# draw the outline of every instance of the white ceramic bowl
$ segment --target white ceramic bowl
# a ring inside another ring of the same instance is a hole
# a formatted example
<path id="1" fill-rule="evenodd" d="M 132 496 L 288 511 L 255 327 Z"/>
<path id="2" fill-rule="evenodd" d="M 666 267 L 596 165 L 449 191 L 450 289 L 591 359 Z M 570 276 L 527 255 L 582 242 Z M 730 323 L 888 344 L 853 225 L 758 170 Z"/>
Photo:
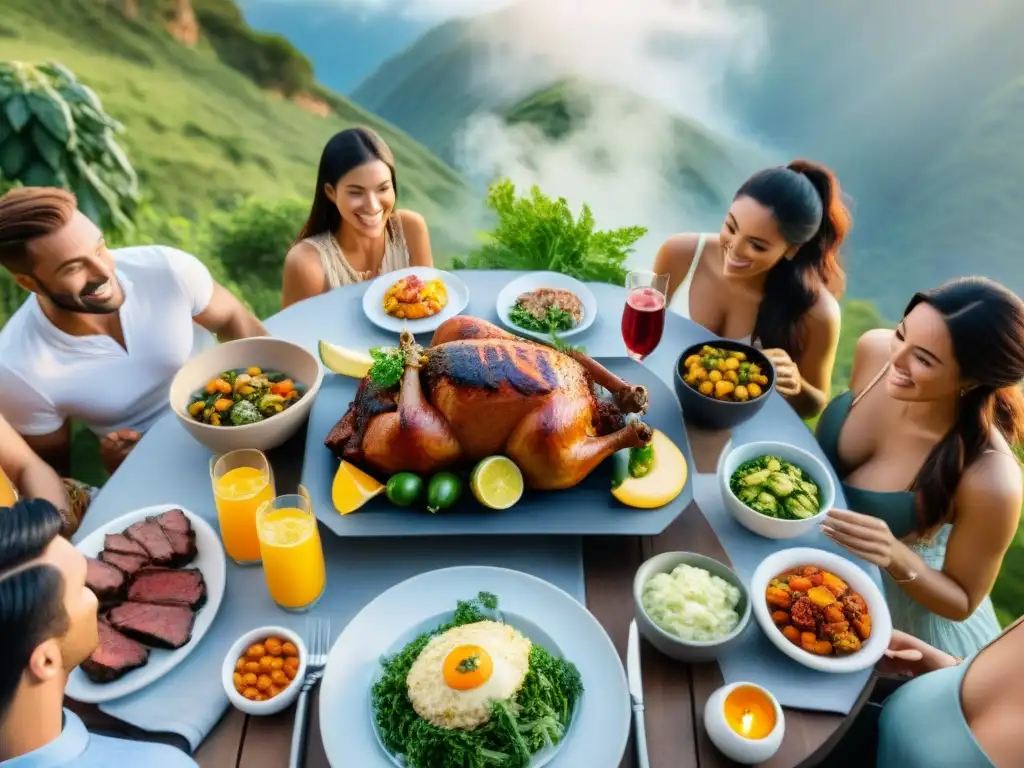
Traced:
<path id="1" fill-rule="evenodd" d="M 590 289 L 582 282 L 565 274 L 547 271 L 526 274 L 506 284 L 499 293 L 496 300 L 496 312 L 503 325 L 516 335 L 536 338 L 545 341 L 550 340 L 550 335 L 521 328 L 511 321 L 509 314 L 520 295 L 542 288 L 570 291 L 579 299 L 583 307 L 583 317 L 577 326 L 569 330 L 557 333 L 559 338 L 568 338 L 581 333 L 590 327 L 596 318 L 598 311 L 597 301 Z"/>
<path id="2" fill-rule="evenodd" d="M 892 633 L 892 621 L 885 599 L 880 589 L 862 568 L 845 558 L 824 550 L 800 547 L 778 551 L 764 559 L 755 571 L 751 579 L 750 592 L 754 617 L 770 641 L 786 655 L 805 666 L 818 671 L 832 673 L 851 673 L 873 667 L 882 657 L 889 644 Z M 868 639 L 857 652 L 847 656 L 819 656 L 806 651 L 789 641 L 772 621 L 765 597 L 766 588 L 771 580 L 788 569 L 805 565 L 813 565 L 832 572 L 846 582 L 852 590 L 860 594 L 866 602 L 872 623 L 872 630 Z"/>
<path id="3" fill-rule="evenodd" d="M 723 450 L 717 469 L 718 480 L 724 504 L 734 519 L 749 530 L 764 537 L 778 540 L 795 538 L 804 535 L 820 524 L 822 515 L 835 505 L 836 490 L 831 471 L 823 462 L 810 453 L 793 445 L 774 441 L 761 441 L 732 447 L 731 441 Z M 821 508 L 818 514 L 808 518 L 796 520 L 777 519 L 760 514 L 739 500 L 730 488 L 730 479 L 739 466 L 747 461 L 766 455 L 778 456 L 803 470 L 814 480 L 820 489 Z"/>
<path id="4" fill-rule="evenodd" d="M 775 755 L 781 745 L 785 732 L 785 721 L 783 709 L 772 693 L 761 686 L 746 682 L 737 682 L 720 687 L 710 696 L 706 703 L 704 713 L 704 724 L 711 741 L 725 756 L 740 764 L 751 765 L 765 762 Z M 725 700 L 732 691 L 743 686 L 752 687 L 762 692 L 772 703 L 776 721 L 774 729 L 764 738 L 755 740 L 746 738 L 735 732 L 727 722 L 724 710 Z"/>
<path id="5" fill-rule="evenodd" d="M 240 637 L 233 645 L 226 656 L 222 668 L 222 684 L 231 704 L 236 708 L 249 715 L 261 716 L 275 714 L 287 708 L 296 700 L 306 673 L 308 653 L 300 635 L 292 630 L 278 626 L 266 626 L 251 630 Z M 269 637 L 276 637 L 292 642 L 298 650 L 300 662 L 297 675 L 283 692 L 271 699 L 263 702 L 252 701 L 239 694 L 234 686 L 233 675 L 237 661 L 249 646 L 258 642 L 262 642 Z"/>
<path id="6" fill-rule="evenodd" d="M 746 586 L 733 570 L 714 558 L 690 552 L 666 552 L 654 556 L 643 563 L 635 574 L 633 586 L 634 613 L 639 633 L 658 650 L 671 658 L 688 663 L 701 663 L 716 659 L 722 652 L 736 643 L 749 624 L 751 613 L 751 601 Z M 740 593 L 740 601 L 735 608 L 740 618 L 736 626 L 728 635 L 713 641 L 696 641 L 686 640 L 661 628 L 648 615 L 643 605 L 643 590 L 646 583 L 656 574 L 668 573 L 683 564 L 703 569 L 737 587 Z"/>
<path id="7" fill-rule="evenodd" d="M 208 349 L 186 362 L 173 379 L 170 390 L 170 405 L 182 426 L 200 443 L 217 455 L 240 449 L 270 450 L 284 443 L 296 433 L 306 421 L 323 380 L 323 370 L 317 357 L 299 345 L 272 337 L 255 337 L 223 343 Z M 194 420 L 187 411 L 192 394 L 204 387 L 209 380 L 224 371 L 254 366 L 280 372 L 306 388 L 305 394 L 293 405 L 282 412 L 255 424 L 239 426 L 213 426 Z"/>

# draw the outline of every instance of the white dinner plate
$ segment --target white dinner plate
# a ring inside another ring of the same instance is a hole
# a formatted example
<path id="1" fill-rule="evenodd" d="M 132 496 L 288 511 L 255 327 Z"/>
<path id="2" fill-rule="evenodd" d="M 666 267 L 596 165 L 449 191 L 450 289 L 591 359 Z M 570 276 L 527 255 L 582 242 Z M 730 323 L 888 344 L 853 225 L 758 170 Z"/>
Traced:
<path id="1" fill-rule="evenodd" d="M 144 666 L 129 672 L 113 682 L 102 684 L 93 683 L 80 668 L 75 668 L 69 677 L 65 692 L 70 698 L 83 703 L 101 703 L 120 698 L 144 688 L 178 666 L 198 645 L 213 622 L 221 604 L 226 582 L 226 563 L 224 550 L 219 536 L 207 522 L 197 515 L 176 505 L 162 504 L 131 512 L 95 530 L 77 545 L 78 550 L 88 557 L 96 557 L 103 548 L 104 534 L 119 533 L 136 522 L 172 509 L 181 509 L 188 518 L 195 533 L 197 556 L 187 567 L 197 568 L 202 572 L 207 592 L 206 602 L 197 613 L 189 643 L 175 651 L 151 648 L 148 663 Z"/>
<path id="2" fill-rule="evenodd" d="M 602 627 L 586 608 L 561 589 L 533 576 L 505 568 L 466 566 L 429 571 L 391 587 L 365 606 L 340 634 L 329 655 L 320 691 L 320 726 L 326 754 L 333 768 L 390 768 L 396 764 L 378 740 L 369 700 L 371 687 L 381 673 L 381 658 L 395 653 L 422 632 L 449 621 L 459 600 L 473 599 L 481 590 L 495 594 L 504 620 L 553 653 L 573 661 L 581 674 L 584 691 L 565 737 L 552 753 L 534 755 L 533 768 L 549 763 L 550 768 L 617 765 L 624 754 L 630 730 L 631 712 L 627 683 L 619 655 Z"/>
<path id="3" fill-rule="evenodd" d="M 398 333 L 407 328 L 415 334 L 433 332 L 446 320 L 459 314 L 467 307 L 470 292 L 464 282 L 451 273 L 428 267 L 411 267 L 383 274 L 373 280 L 363 295 L 363 310 L 368 319 L 382 329 Z M 440 279 L 445 283 L 448 295 L 448 303 L 442 311 L 435 315 L 423 319 L 409 320 L 392 317 L 383 311 L 383 298 L 388 289 L 402 278 L 413 274 L 423 280 Z"/>
<path id="4" fill-rule="evenodd" d="M 546 271 L 548 272 L 534 272 L 520 277 L 504 286 L 498 295 L 496 302 L 496 312 L 502 323 L 514 333 L 544 340 L 550 339 L 550 334 L 528 330 L 520 327 L 511 321 L 509 314 L 520 295 L 542 288 L 549 288 L 568 291 L 576 295 L 583 305 L 583 316 L 581 322 L 575 327 L 567 331 L 558 332 L 558 338 L 567 338 L 581 333 L 591 326 L 597 316 L 597 302 L 592 292 L 583 282 L 561 273 Z"/>

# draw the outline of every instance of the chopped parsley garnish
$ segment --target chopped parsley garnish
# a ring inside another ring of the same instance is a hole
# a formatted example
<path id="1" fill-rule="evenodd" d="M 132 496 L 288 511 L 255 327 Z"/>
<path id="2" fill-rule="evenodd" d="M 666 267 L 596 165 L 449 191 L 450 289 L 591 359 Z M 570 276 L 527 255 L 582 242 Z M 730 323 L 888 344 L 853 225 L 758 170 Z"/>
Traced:
<path id="1" fill-rule="evenodd" d="M 383 390 L 388 390 L 396 386 L 404 373 L 405 363 L 405 354 L 401 349 L 393 348 L 375 348 L 368 350 L 373 361 L 369 374 L 371 379 L 376 386 Z"/>
<path id="2" fill-rule="evenodd" d="M 510 321 L 523 329 L 541 333 L 555 332 L 571 330 L 576 324 L 572 315 L 564 310 L 553 306 L 546 308 L 544 320 L 523 308 L 518 301 L 509 312 Z"/>

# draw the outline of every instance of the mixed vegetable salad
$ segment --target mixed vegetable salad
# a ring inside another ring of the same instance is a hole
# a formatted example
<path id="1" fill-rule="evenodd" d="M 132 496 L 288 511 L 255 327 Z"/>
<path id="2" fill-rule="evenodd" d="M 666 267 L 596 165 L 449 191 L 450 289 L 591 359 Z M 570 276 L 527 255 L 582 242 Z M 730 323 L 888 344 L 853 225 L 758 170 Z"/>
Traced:
<path id="1" fill-rule="evenodd" d="M 793 520 L 813 517 L 821 512 L 821 489 L 805 471 L 789 462 L 776 456 L 766 455 L 742 463 L 730 478 L 730 488 L 739 500 L 752 510 L 768 517 Z"/>
<path id="2" fill-rule="evenodd" d="M 257 423 L 284 411 L 300 400 L 305 393 L 304 387 L 280 372 L 262 370 L 258 366 L 225 371 L 209 381 L 203 389 L 193 394 L 187 409 L 189 414 L 194 420 L 214 426 L 240 426 Z"/>

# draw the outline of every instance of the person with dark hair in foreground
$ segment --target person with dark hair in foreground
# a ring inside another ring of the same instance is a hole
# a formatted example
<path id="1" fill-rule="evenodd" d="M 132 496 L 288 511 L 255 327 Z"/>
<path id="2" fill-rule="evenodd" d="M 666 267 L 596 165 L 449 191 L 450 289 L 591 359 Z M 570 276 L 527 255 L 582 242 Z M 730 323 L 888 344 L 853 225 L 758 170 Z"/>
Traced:
<path id="1" fill-rule="evenodd" d="M 371 279 L 379 275 L 413 266 L 433 266 L 428 229 L 423 217 L 413 211 L 395 209 L 398 189 L 394 157 L 382 138 L 367 127 L 354 127 L 340 132 L 329 140 L 321 156 L 310 214 L 296 242 L 286 256 L 283 276 L 282 307 L 341 286 Z"/>
<path id="2" fill-rule="evenodd" d="M 36 452 L 65 477 L 69 458 L 71 416 L 84 423 L 101 439 L 101 450 L 107 470 L 113 472 L 145 431 L 165 412 L 172 377 L 194 351 L 196 324 L 224 340 L 266 335 L 264 327 L 235 297 L 214 281 L 206 267 L 193 256 L 165 246 L 145 246 L 109 251 L 99 228 L 78 210 L 75 196 L 60 188 L 16 188 L 0 198 L 0 262 L 31 295 L 0 331 L 0 412 Z"/>
<path id="3" fill-rule="evenodd" d="M 841 479 L 849 510 L 831 510 L 825 517 L 822 530 L 847 551 L 882 568 L 885 590 L 894 626 L 954 656 L 967 657 L 998 636 L 1000 629 L 989 595 L 1020 520 L 1024 484 L 1013 448 L 1024 436 L 1024 304 L 1015 294 L 991 280 L 975 277 L 955 280 L 913 297 L 897 329 L 868 331 L 857 343 L 849 391 L 837 397 L 822 414 L 816 431 L 819 443 Z"/>
<path id="4" fill-rule="evenodd" d="M 62 707 L 67 674 L 91 655 L 97 644 L 97 598 L 85 585 L 87 565 L 84 556 L 59 534 L 63 522 L 57 510 L 46 500 L 22 500 L 0 515 L 0 735 L 0 764 L 5 768 L 108 768 L 119 766 L 158 766 L 162 768 L 196 768 L 196 763 L 174 747 L 129 741 L 89 734 L 79 717 Z"/>
<path id="5" fill-rule="evenodd" d="M 805 160 L 796 160 L 787 165 L 758 171 L 738 189 L 719 234 L 675 234 L 661 246 L 654 263 L 654 272 L 669 275 L 668 307 L 720 336 L 758 345 L 772 361 L 777 371 L 776 389 L 804 419 L 817 415 L 826 406 L 840 332 L 840 306 L 845 279 L 840 263 L 839 250 L 852 224 L 837 180 L 828 168 Z"/>

